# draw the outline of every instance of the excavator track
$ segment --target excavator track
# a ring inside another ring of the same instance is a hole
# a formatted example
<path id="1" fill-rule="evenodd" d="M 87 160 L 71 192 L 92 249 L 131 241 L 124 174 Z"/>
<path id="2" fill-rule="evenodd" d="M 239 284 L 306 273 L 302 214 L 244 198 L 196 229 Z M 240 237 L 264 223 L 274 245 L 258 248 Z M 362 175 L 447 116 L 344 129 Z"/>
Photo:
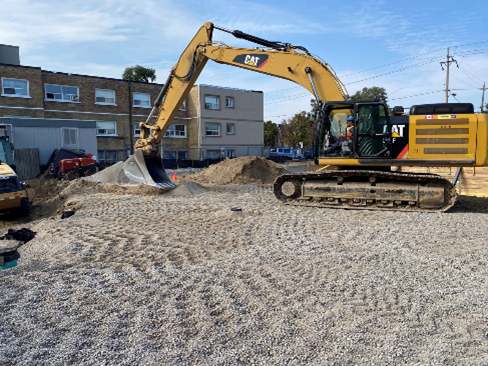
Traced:
<path id="1" fill-rule="evenodd" d="M 317 172 L 310 172 L 302 174 L 286 174 L 277 178 L 274 184 L 274 194 L 278 199 L 287 204 L 316 207 L 394 211 L 427 212 L 444 212 L 454 205 L 456 198 L 456 190 L 452 183 L 438 175 L 426 174 L 362 170 L 328 170 Z"/>

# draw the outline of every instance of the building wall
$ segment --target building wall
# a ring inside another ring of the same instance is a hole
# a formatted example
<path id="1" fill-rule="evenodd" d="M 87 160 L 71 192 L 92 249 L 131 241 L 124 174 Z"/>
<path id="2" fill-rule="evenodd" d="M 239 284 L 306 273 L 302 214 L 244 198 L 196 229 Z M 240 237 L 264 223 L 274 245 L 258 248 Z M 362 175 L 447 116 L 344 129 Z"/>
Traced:
<path id="1" fill-rule="evenodd" d="M 77 146 L 69 146 L 68 148 L 85 150 L 86 153 L 90 153 L 97 156 L 96 127 L 95 121 L 65 120 L 31 119 L 5 118 L 0 118 L 0 125 L 8 125 L 12 126 L 12 137 L 11 141 L 15 149 L 34 148 L 39 148 L 40 164 L 43 165 L 47 164 L 49 158 L 55 149 L 64 147 L 62 136 L 62 128 L 69 128 L 77 129 Z"/>
<path id="2" fill-rule="evenodd" d="M 109 136 L 97 136 L 98 150 L 117 150 L 119 160 L 125 160 L 127 156 L 127 151 L 131 149 L 138 137 L 134 135 L 134 126 L 140 122 L 145 121 L 151 110 L 151 106 L 159 93 L 162 86 L 161 84 L 130 82 L 124 80 L 73 74 L 45 71 L 38 68 L 22 66 L 0 65 L 0 77 L 29 80 L 29 98 L 6 96 L 0 96 L 0 117 L 6 116 L 28 116 L 34 118 L 91 120 L 102 122 L 116 122 L 116 134 Z M 79 92 L 79 101 L 72 101 L 46 100 L 45 89 L 46 84 L 77 87 Z M 96 89 L 111 90 L 115 91 L 115 105 L 104 105 L 96 103 L 95 97 Z M 150 94 L 150 106 L 133 106 L 133 93 L 144 93 Z"/>
<path id="3" fill-rule="evenodd" d="M 31 67 L 0 65 L 0 79 L 8 78 L 28 80 L 29 84 L 29 96 L 25 98 L 23 97 L 15 97 L 0 95 L 0 118 L 5 115 L 22 116 L 29 116 L 35 118 L 44 118 L 43 94 L 43 85 L 41 72 L 41 68 Z"/>
<path id="4" fill-rule="evenodd" d="M 199 129 L 201 136 L 201 147 L 250 146 L 263 146 L 264 142 L 263 125 L 264 127 L 263 100 L 263 93 L 259 92 L 206 86 L 201 84 L 200 89 L 199 102 L 201 106 L 200 124 Z M 205 108 L 205 96 L 219 96 L 219 109 L 211 109 Z M 220 136 L 206 136 L 206 123 L 220 124 Z M 227 124 L 234 124 L 234 134 L 227 134 L 226 128 Z M 233 98 L 234 106 L 230 108 L 226 107 L 226 97 Z"/>
<path id="5" fill-rule="evenodd" d="M 0 116 L 28 116 L 34 118 L 87 120 L 102 122 L 115 122 L 116 133 L 112 135 L 97 135 L 97 150 L 94 154 L 99 157 L 102 151 L 117 151 L 117 160 L 125 160 L 139 136 L 134 131 L 139 122 L 145 122 L 153 104 L 163 85 L 150 83 L 129 82 L 125 80 L 45 71 L 35 67 L 0 65 L 0 77 L 29 80 L 29 98 L 0 96 Z M 200 157 L 199 149 L 216 148 L 227 146 L 263 146 L 263 93 L 201 85 L 192 88 L 186 100 L 186 108 L 179 111 L 172 124 L 185 125 L 186 136 L 170 136 L 164 137 L 161 144 L 164 150 L 186 150 L 190 158 Z M 79 99 L 75 101 L 46 100 L 46 84 L 76 87 L 79 92 Z M 112 106 L 97 103 L 95 97 L 96 89 L 111 90 L 115 91 L 115 102 Z M 150 95 L 150 106 L 133 106 L 133 93 L 146 93 Z M 217 95 L 220 99 L 220 108 L 217 110 L 205 109 L 205 95 Z M 208 122 L 221 124 L 221 136 L 213 137 L 206 136 L 205 126 Z M 234 97 L 234 107 L 226 108 L 226 97 Z M 226 124 L 234 124 L 234 134 L 230 135 L 226 133 Z M 153 124 L 158 118 L 153 117 Z"/>

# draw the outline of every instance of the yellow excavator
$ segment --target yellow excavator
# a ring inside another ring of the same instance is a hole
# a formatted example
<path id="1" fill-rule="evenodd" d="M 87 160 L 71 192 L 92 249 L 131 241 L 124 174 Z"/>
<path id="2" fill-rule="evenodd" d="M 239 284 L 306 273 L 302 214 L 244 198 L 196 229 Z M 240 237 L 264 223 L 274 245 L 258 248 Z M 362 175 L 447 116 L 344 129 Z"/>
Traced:
<path id="1" fill-rule="evenodd" d="M 208 60 L 289 80 L 303 86 L 316 98 L 318 108 L 313 121 L 317 126 L 314 157 L 317 165 L 337 167 L 333 170 L 281 175 L 274 183 L 274 194 L 282 202 L 299 205 L 342 208 L 408 211 L 445 211 L 455 203 L 456 192 L 452 183 L 438 175 L 401 172 L 401 166 L 456 167 L 488 166 L 488 127 L 486 114 L 475 114 L 473 105 L 468 103 L 425 104 L 412 106 L 407 116 L 402 107 L 394 107 L 391 113 L 385 102 L 378 100 L 350 100 L 345 87 L 328 64 L 302 47 L 280 42 L 273 42 L 238 31 L 232 31 L 206 22 L 190 42 L 171 71 L 145 123 L 140 122 L 140 138 L 135 144 L 135 152 L 124 164 L 124 173 L 133 181 L 169 189 L 176 187 L 166 174 L 158 156 L 158 145 Z M 232 47 L 212 40 L 214 30 L 219 30 L 261 46 L 253 49 Z M 349 132 L 347 119 L 351 121 L 353 128 Z M 150 122 L 157 112 L 157 122 Z M 344 140 L 337 136 L 348 136 Z"/>

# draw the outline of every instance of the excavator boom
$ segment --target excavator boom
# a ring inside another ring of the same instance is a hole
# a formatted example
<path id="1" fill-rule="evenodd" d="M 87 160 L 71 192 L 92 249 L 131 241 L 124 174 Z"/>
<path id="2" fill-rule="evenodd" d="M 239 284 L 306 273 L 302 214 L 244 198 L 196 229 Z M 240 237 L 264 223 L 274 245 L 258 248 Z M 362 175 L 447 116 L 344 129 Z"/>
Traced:
<path id="1" fill-rule="evenodd" d="M 161 140 L 209 59 L 221 64 L 229 65 L 272 76 L 290 80 L 302 86 L 315 96 L 318 102 L 328 100 L 345 100 L 347 93 L 345 87 L 332 70 L 325 62 L 311 55 L 305 48 L 279 42 L 272 42 L 238 31 L 231 31 L 215 26 L 211 23 L 205 23 L 199 30 L 181 55 L 178 61 L 171 71 L 146 121 L 140 123 L 140 137 L 135 144 L 135 153 L 124 163 L 124 171 L 130 180 L 137 182 L 157 186 L 164 189 L 171 189 L 175 186 L 167 176 L 158 158 L 158 146 Z M 237 37 L 267 47 L 253 49 L 232 47 L 212 40 L 214 28 L 230 33 Z M 157 114 L 156 122 L 151 122 Z"/>

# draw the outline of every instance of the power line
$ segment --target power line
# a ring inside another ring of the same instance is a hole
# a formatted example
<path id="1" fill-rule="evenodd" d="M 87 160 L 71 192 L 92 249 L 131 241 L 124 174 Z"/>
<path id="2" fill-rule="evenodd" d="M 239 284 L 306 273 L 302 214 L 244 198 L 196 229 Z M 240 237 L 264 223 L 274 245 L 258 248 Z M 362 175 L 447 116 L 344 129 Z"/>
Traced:
<path id="1" fill-rule="evenodd" d="M 476 87 L 467 83 L 455 76 L 451 74 L 450 75 L 460 81 L 466 85 L 467 85 L 473 88 L 478 89 L 478 87 Z"/>
<path id="2" fill-rule="evenodd" d="M 469 75 L 466 73 L 464 69 L 459 68 L 461 72 L 462 72 L 470 79 L 476 83 L 478 83 L 478 81 L 474 79 Z"/>
<path id="3" fill-rule="evenodd" d="M 417 94 L 409 96 L 402 97 L 391 99 L 388 100 L 390 101 L 404 99 L 413 97 L 425 95 L 437 93 L 446 91 L 444 90 L 441 90 L 437 91 L 429 92 Z"/>
<path id="4" fill-rule="evenodd" d="M 411 65 L 400 69 L 395 70 L 382 74 L 371 77 L 356 81 L 345 84 L 345 85 L 349 85 L 353 84 L 372 79 L 391 74 L 404 71 L 410 69 L 421 66 L 426 65 L 430 63 L 437 62 L 438 57 L 437 59 L 434 59 L 416 64 Z"/>
<path id="5" fill-rule="evenodd" d="M 364 70 L 348 74 L 344 75 L 339 75 L 339 77 L 346 77 L 348 76 L 357 74 L 362 73 L 376 69 L 388 66 L 399 63 L 409 60 L 419 57 L 434 53 L 435 53 L 440 51 L 444 49 L 441 49 L 437 50 L 426 53 L 408 58 L 398 61 L 387 64 L 380 66 Z"/>
<path id="6" fill-rule="evenodd" d="M 482 80 L 473 74 L 463 67 L 460 66 L 460 68 L 464 70 L 464 71 L 468 73 L 479 80 L 480 81 L 484 83 L 485 81 Z"/>
<path id="7" fill-rule="evenodd" d="M 305 93 L 301 94 L 297 94 L 284 97 L 271 99 L 266 101 L 265 103 L 272 101 L 279 100 L 287 98 L 296 97 L 298 97 L 306 95 L 310 95 L 310 93 Z"/>

